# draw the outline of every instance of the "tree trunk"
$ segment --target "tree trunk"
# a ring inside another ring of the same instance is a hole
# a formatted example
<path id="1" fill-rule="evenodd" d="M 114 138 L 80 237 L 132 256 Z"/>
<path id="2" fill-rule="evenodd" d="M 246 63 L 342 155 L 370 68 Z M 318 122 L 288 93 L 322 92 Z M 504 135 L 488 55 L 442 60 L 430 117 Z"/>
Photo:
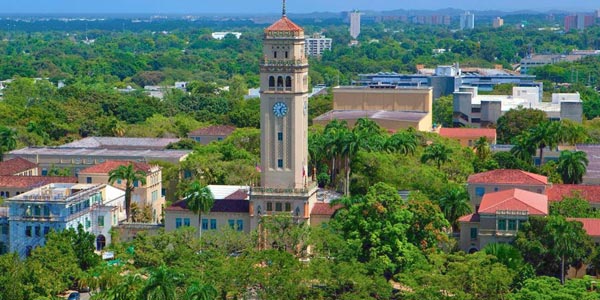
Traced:
<path id="1" fill-rule="evenodd" d="M 540 146 L 540 153 L 539 160 L 540 158 L 539 166 L 541 167 L 543 164 L 543 148 L 545 147 Z"/>
<path id="2" fill-rule="evenodd" d="M 131 222 L 131 189 L 127 187 L 126 186 L 125 193 L 125 202 L 126 218 L 126 222 Z"/>
<path id="3" fill-rule="evenodd" d="M 564 285 L 565 281 L 565 263 L 564 254 L 561 258 L 561 284 Z"/>
<path id="4" fill-rule="evenodd" d="M 332 159 L 331 177 L 331 185 L 334 186 L 335 178 L 335 154 Z"/>
<path id="5" fill-rule="evenodd" d="M 345 195 L 348 196 L 349 194 L 349 182 L 350 168 L 349 159 L 350 161 L 349 155 L 346 159 L 346 178 Z"/>
<path id="6" fill-rule="evenodd" d="M 202 222 L 201 213 L 197 214 L 199 215 L 199 241 L 201 240 L 202 232 Z"/>

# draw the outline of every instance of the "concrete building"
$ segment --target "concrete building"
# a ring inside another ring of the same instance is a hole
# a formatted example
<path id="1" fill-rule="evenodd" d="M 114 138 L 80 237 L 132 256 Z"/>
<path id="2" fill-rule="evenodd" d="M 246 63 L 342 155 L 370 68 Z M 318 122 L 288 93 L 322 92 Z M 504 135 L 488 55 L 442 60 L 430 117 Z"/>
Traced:
<path id="1" fill-rule="evenodd" d="M 460 15 L 460 29 L 463 30 L 467 30 L 474 29 L 475 25 L 475 18 L 474 14 L 468 11 L 465 11 L 464 13 Z"/>
<path id="2" fill-rule="evenodd" d="M 596 55 L 600 55 L 600 50 L 577 50 L 577 49 L 568 54 L 533 54 L 526 57 L 521 60 L 520 65 L 520 70 L 521 74 L 527 74 L 531 68 L 562 62 L 573 62 L 581 59 L 587 56 Z"/>
<path id="3" fill-rule="evenodd" d="M 141 208 L 146 207 L 150 207 L 152 211 L 152 223 L 160 223 L 162 214 L 165 203 L 165 191 L 162 187 L 162 178 L 161 167 L 157 166 L 152 166 L 146 163 L 141 162 L 121 161 L 108 161 L 83 169 L 78 175 L 78 180 L 80 183 L 93 184 L 109 184 L 109 172 L 119 167 L 133 164 L 135 171 L 140 171 L 145 173 L 146 184 L 137 181 L 133 183 L 134 189 L 131 196 L 132 203 L 136 203 Z M 126 187 L 126 181 L 122 180 L 118 180 L 111 185 L 124 191 Z"/>
<path id="4" fill-rule="evenodd" d="M 333 89 L 334 98 L 332 110 L 312 120 L 314 124 L 325 125 L 333 120 L 345 120 L 351 127 L 360 118 L 369 118 L 378 123 L 381 127 L 393 132 L 412 127 L 421 131 L 432 131 L 432 88 L 428 87 L 416 88 L 402 88 L 395 86 L 385 86 L 351 86 L 337 87 Z"/>
<path id="5" fill-rule="evenodd" d="M 579 13 L 577 14 L 565 16 L 564 21 L 564 28 L 566 33 L 573 29 L 581 31 L 588 27 L 593 26 L 596 22 L 596 17 L 591 14 L 587 14 Z"/>
<path id="6" fill-rule="evenodd" d="M 242 33 L 240 32 L 213 32 L 211 35 L 213 39 L 221 40 L 225 38 L 228 34 L 229 35 L 233 36 L 238 39 L 241 37 Z"/>
<path id="7" fill-rule="evenodd" d="M 46 235 L 52 230 L 59 231 L 71 228 L 77 229 L 79 225 L 83 226 L 84 230 L 96 235 L 96 249 L 101 250 L 111 242 L 110 229 L 121 221 L 125 219 L 124 202 L 124 191 L 104 184 L 97 185 L 89 184 L 58 183 L 44 186 L 8 199 L 6 203 L 9 208 L 8 214 L 9 240 L 9 251 L 18 253 L 22 257 L 29 255 L 34 248 L 44 244 Z"/>
<path id="8" fill-rule="evenodd" d="M 404 87 L 420 87 L 429 86 L 433 88 L 433 98 L 436 99 L 442 96 L 451 95 L 462 86 L 469 86 L 476 87 L 482 91 L 492 91 L 495 86 L 501 84 L 513 84 L 518 86 L 531 87 L 537 87 L 541 92 L 543 89 L 543 83 L 535 81 L 535 76 L 518 74 L 497 68 L 492 69 L 486 68 L 460 68 L 455 65 L 450 66 L 438 66 L 434 69 L 430 69 L 420 68 L 416 74 L 400 74 L 393 72 L 382 72 L 371 74 L 359 74 L 359 79 L 352 82 L 355 85 L 394 85 Z"/>
<path id="9" fill-rule="evenodd" d="M 583 114 L 582 102 L 578 93 L 570 94 L 552 94 L 552 102 L 541 102 L 541 95 L 538 88 L 518 87 L 513 87 L 513 95 L 478 95 L 478 88 L 470 87 L 461 87 L 458 91 L 454 93 L 453 108 L 453 121 L 456 127 L 463 126 L 482 127 L 486 127 L 496 123 L 498 118 L 511 109 L 515 109 L 520 107 L 538 109 L 544 111 L 550 120 L 557 120 L 568 119 L 581 123 Z"/>
<path id="10" fill-rule="evenodd" d="M 355 40 L 357 39 L 360 34 L 361 26 L 361 13 L 358 11 L 354 11 L 350 13 L 350 27 L 349 29 L 351 37 Z"/>
<path id="11" fill-rule="evenodd" d="M 332 39 L 326 37 L 319 34 L 315 34 L 311 37 L 306 38 L 305 51 L 308 56 L 321 56 L 324 51 L 331 51 L 332 43 Z"/>
<path id="12" fill-rule="evenodd" d="M 498 28 L 503 26 L 504 24 L 504 20 L 502 18 L 498 17 L 495 17 L 497 18 L 493 19 L 492 23 L 492 27 L 494 28 Z"/>
<path id="13" fill-rule="evenodd" d="M 188 133 L 188 138 L 189 138 L 199 143 L 206 145 L 213 141 L 221 141 L 228 137 L 232 133 L 237 129 L 233 126 L 223 125 L 213 125 L 206 127 L 197 129 L 192 131 Z"/>
<path id="14" fill-rule="evenodd" d="M 149 138 L 90 137 L 75 142 L 56 147 L 28 147 L 11 151 L 4 156 L 9 159 L 17 157 L 21 157 L 31 162 L 38 164 L 41 171 L 41 175 L 45 176 L 52 167 L 70 169 L 72 174 L 77 176 L 81 170 L 96 164 L 102 163 L 108 160 L 133 161 L 139 162 L 162 161 L 174 163 L 178 163 L 187 157 L 191 150 L 166 150 L 166 145 L 179 141 L 179 139 Z"/>

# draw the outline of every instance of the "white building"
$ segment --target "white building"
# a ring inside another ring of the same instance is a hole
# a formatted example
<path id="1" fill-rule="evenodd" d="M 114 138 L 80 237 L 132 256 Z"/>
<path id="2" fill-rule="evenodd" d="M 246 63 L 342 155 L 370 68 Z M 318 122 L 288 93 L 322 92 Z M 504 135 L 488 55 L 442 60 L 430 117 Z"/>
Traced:
<path id="1" fill-rule="evenodd" d="M 16 252 L 22 257 L 28 256 L 35 247 L 44 245 L 46 236 L 51 230 L 58 231 L 72 228 L 77 229 L 81 224 L 85 231 L 93 234 L 96 238 L 96 250 L 101 250 L 111 242 L 110 229 L 126 218 L 124 206 L 125 191 L 121 190 L 105 184 L 88 184 L 58 183 L 43 186 L 5 200 L 8 207 L 9 248 L 10 252 Z"/>
<path id="2" fill-rule="evenodd" d="M 332 43 L 332 39 L 324 37 L 319 34 L 316 34 L 312 37 L 304 39 L 306 40 L 305 47 L 305 51 L 307 55 L 312 56 L 321 56 L 324 51 L 331 51 Z"/>
<path id="3" fill-rule="evenodd" d="M 460 29 L 463 30 L 474 29 L 474 24 L 475 26 L 474 20 L 475 16 L 471 12 L 465 11 L 460 17 Z"/>
<path id="4" fill-rule="evenodd" d="M 238 32 L 213 32 L 212 35 L 213 39 L 221 40 L 225 38 L 226 36 L 230 34 L 234 36 L 238 39 L 241 37 L 242 33 Z"/>
<path id="5" fill-rule="evenodd" d="M 350 13 L 350 34 L 354 40 L 356 40 L 360 34 L 361 20 L 361 14 L 359 11 L 355 11 Z"/>

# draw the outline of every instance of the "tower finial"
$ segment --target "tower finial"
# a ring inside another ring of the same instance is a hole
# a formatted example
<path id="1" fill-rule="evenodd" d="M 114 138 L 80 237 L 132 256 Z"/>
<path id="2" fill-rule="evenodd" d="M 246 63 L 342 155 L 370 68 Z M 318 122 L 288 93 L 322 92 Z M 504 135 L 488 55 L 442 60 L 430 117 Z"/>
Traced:
<path id="1" fill-rule="evenodd" d="M 282 16 L 286 16 L 286 0 L 283 0 L 282 11 Z"/>

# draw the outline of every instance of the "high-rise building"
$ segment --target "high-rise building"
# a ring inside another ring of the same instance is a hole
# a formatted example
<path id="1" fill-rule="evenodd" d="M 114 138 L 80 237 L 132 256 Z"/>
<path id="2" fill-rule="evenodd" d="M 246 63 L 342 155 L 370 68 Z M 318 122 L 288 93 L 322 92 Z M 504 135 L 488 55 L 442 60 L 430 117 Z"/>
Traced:
<path id="1" fill-rule="evenodd" d="M 332 39 L 324 37 L 319 34 L 314 34 L 312 37 L 306 38 L 305 51 L 307 55 L 312 56 L 320 56 L 325 51 L 331 51 L 332 43 Z"/>
<path id="2" fill-rule="evenodd" d="M 460 29 L 463 30 L 474 29 L 474 19 L 475 15 L 470 12 L 466 11 L 460 17 Z"/>
<path id="3" fill-rule="evenodd" d="M 504 24 L 504 20 L 502 18 L 498 17 L 494 18 L 492 24 L 493 28 L 498 28 L 503 26 Z"/>
<path id="4" fill-rule="evenodd" d="M 308 62 L 305 52 L 305 38 L 303 29 L 286 17 L 285 2 L 282 17 L 264 31 L 263 48 L 263 60 L 260 66 L 261 90 L 260 124 L 261 132 L 261 186 L 251 188 L 250 209 L 251 228 L 257 228 L 261 218 L 275 214 L 289 213 L 297 222 L 310 222 L 310 213 L 316 202 L 317 185 L 308 177 L 307 165 L 308 161 Z"/>
<path id="5" fill-rule="evenodd" d="M 581 14 L 571 15 L 565 16 L 564 20 L 564 24 L 565 32 L 567 32 L 573 29 L 582 30 L 586 28 L 595 24 L 595 17 L 596 16 L 592 15 Z"/>
<path id="6" fill-rule="evenodd" d="M 360 12 L 356 10 L 356 11 L 350 13 L 350 34 L 355 41 L 360 34 L 361 20 L 361 14 Z"/>

